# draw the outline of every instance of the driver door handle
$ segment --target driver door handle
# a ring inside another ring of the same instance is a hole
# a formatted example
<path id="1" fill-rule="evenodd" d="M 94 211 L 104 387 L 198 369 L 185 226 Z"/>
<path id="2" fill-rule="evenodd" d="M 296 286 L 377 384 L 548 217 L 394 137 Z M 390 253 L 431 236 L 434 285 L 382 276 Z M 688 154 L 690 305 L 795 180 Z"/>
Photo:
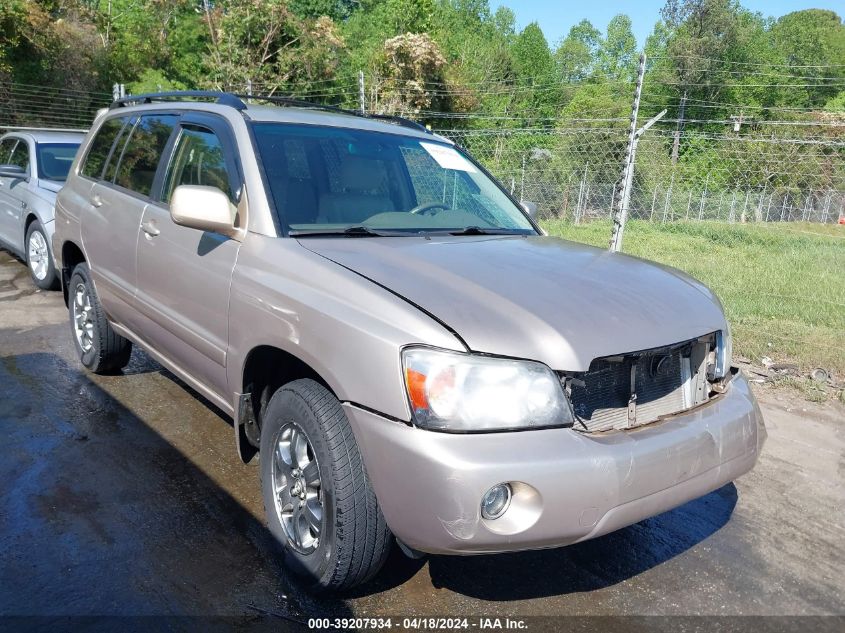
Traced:
<path id="1" fill-rule="evenodd" d="M 99 195 L 95 195 L 91 198 L 90 203 L 93 207 L 98 208 L 102 206 L 103 202 L 100 196 Z"/>
<path id="2" fill-rule="evenodd" d="M 159 235 L 161 231 L 156 227 L 154 221 L 147 221 L 142 223 L 141 227 L 144 232 L 150 237 L 154 237 Z"/>

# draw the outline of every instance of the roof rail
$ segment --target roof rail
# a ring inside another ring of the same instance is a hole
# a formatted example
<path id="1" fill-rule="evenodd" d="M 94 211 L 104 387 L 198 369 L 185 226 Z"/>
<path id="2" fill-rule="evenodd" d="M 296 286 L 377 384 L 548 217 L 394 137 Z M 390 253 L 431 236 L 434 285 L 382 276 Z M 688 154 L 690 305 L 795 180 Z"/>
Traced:
<path id="1" fill-rule="evenodd" d="M 288 96 L 264 95 L 251 95 L 231 93 L 219 91 L 177 91 L 141 94 L 128 96 L 115 100 L 108 108 L 113 109 L 139 103 L 148 104 L 158 101 L 176 100 L 188 98 L 209 99 L 214 99 L 217 104 L 233 107 L 241 112 L 247 108 L 245 100 L 264 101 L 283 106 L 315 109 L 365 118 L 394 122 L 399 125 L 427 133 L 431 133 L 429 129 L 417 122 L 401 116 L 381 114 L 370 114 L 335 106 L 320 104 Z"/>
<path id="2" fill-rule="evenodd" d="M 87 133 L 89 129 L 75 128 L 66 128 L 44 127 L 36 127 L 10 126 L 0 125 L 0 130 L 5 130 L 21 132 L 29 132 L 33 131 L 46 132 L 69 133 Z"/>
<path id="3" fill-rule="evenodd" d="M 336 106 L 320 104 L 288 96 L 234 94 L 233 96 L 241 99 L 265 101 L 279 105 L 294 107 L 310 108 L 347 115 L 380 120 L 391 121 L 405 127 L 428 133 L 431 132 L 425 126 L 415 121 L 400 116 L 381 114 L 373 114 L 363 113 L 358 110 L 353 110 Z"/>
<path id="4" fill-rule="evenodd" d="M 217 91 L 204 91 L 195 90 L 191 91 L 174 91 L 168 92 L 148 93 L 137 95 L 130 95 L 113 101 L 108 109 L 113 109 L 137 103 L 149 104 L 158 101 L 177 100 L 189 98 L 204 99 L 214 99 L 217 104 L 233 107 L 237 110 L 243 110 L 247 107 L 245 103 L 236 96 L 230 93 Z"/>

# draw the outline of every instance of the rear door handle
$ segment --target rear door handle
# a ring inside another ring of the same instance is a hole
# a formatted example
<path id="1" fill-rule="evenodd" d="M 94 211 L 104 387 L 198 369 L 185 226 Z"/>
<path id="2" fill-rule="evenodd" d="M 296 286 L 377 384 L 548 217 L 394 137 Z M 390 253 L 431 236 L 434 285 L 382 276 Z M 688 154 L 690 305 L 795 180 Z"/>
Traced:
<path id="1" fill-rule="evenodd" d="M 154 237 L 159 235 L 161 231 L 156 227 L 154 221 L 147 221 L 142 223 L 141 227 L 144 232 L 150 237 Z"/>
<path id="2" fill-rule="evenodd" d="M 94 195 L 90 201 L 90 204 L 94 207 L 98 208 L 102 206 L 103 205 L 103 201 L 99 195 Z"/>

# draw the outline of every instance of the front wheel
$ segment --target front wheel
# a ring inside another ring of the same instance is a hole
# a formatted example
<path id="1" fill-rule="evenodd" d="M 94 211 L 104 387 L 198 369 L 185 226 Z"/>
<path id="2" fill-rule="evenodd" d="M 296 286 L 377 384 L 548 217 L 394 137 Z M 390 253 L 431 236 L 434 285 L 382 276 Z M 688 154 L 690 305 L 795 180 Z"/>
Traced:
<path id="1" fill-rule="evenodd" d="M 25 240 L 26 250 L 25 248 L 26 261 L 33 283 L 41 289 L 50 290 L 58 288 L 58 281 L 46 233 L 38 220 L 34 220 L 29 226 L 26 232 Z"/>
<path id="2" fill-rule="evenodd" d="M 276 391 L 263 411 L 260 447 L 261 486 L 269 529 L 284 548 L 286 565 L 301 577 L 312 591 L 337 591 L 363 583 L 377 573 L 386 559 L 391 542 L 391 535 L 372 491 L 356 441 L 339 401 L 322 385 L 312 380 L 303 379 L 291 382 Z"/>

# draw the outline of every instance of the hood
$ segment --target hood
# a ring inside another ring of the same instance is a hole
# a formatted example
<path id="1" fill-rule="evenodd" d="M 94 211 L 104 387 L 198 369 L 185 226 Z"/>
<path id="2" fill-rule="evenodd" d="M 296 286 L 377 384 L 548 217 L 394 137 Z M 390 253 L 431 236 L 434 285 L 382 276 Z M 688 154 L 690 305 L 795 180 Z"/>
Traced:
<path id="1" fill-rule="evenodd" d="M 704 285 L 677 270 L 640 259 L 554 238 L 510 236 L 447 237 L 309 238 L 300 240 L 301 245 L 379 284 L 435 316 L 460 336 L 471 351 L 541 361 L 556 370 L 585 371 L 594 358 L 637 351 L 684 341 L 726 327 L 719 301 Z"/>

